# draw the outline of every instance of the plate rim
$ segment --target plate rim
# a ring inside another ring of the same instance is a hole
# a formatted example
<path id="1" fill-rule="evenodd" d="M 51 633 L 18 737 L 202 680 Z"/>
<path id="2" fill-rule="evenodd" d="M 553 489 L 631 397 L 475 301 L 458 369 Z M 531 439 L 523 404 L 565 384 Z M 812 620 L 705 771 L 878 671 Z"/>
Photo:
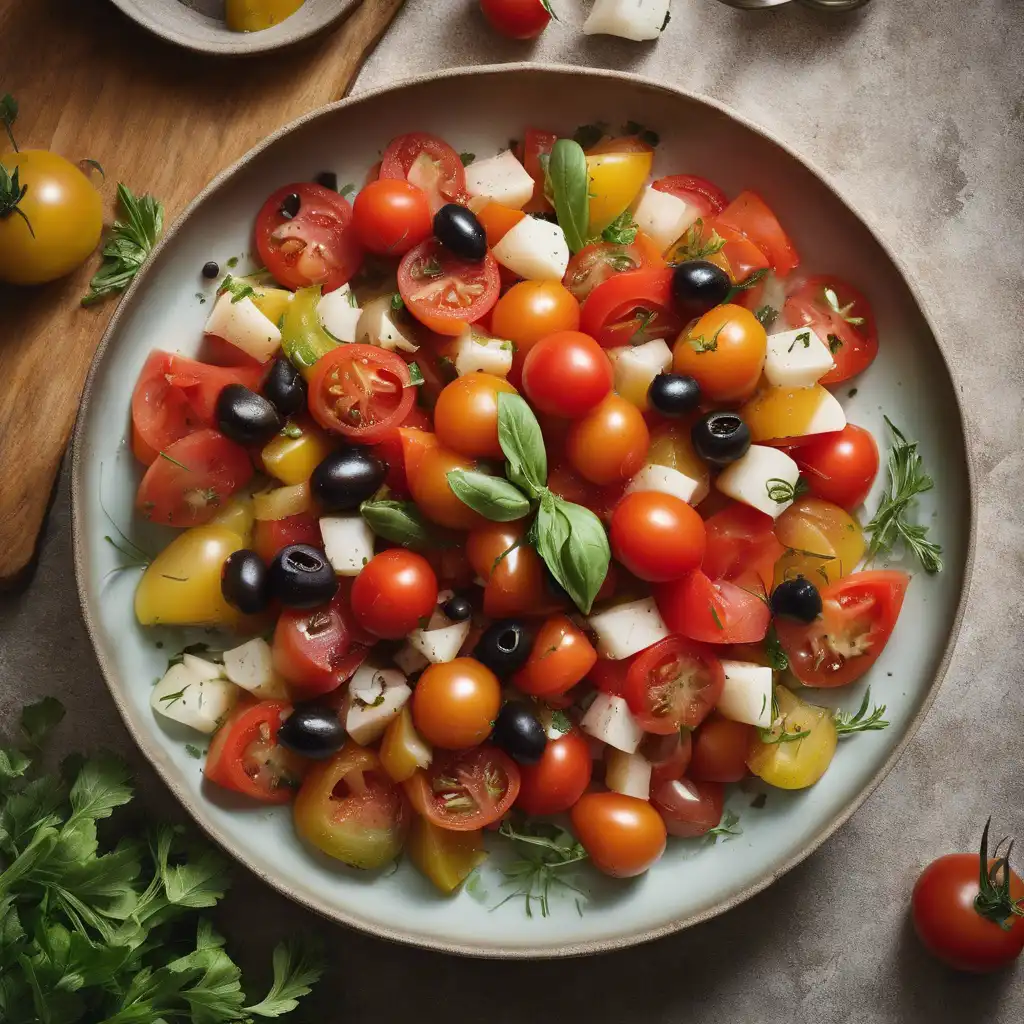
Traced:
<path id="1" fill-rule="evenodd" d="M 166 232 L 121 299 L 94 354 L 82 394 L 72 442 L 71 492 L 73 560 L 82 617 L 108 690 L 134 743 L 199 828 L 240 864 L 276 890 L 317 915 L 386 940 L 447 953 L 487 959 L 560 959 L 613 951 L 653 941 L 719 916 L 764 890 L 815 852 L 858 810 L 893 770 L 931 709 L 946 676 L 963 623 L 973 581 L 978 521 L 977 458 L 957 381 L 942 336 L 926 305 L 916 280 L 871 220 L 837 188 L 821 168 L 767 129 L 717 99 L 636 73 L 550 62 L 525 62 L 444 69 L 406 78 L 350 96 L 318 108 L 277 129 L 215 177 L 194 198 Z M 101 648 L 86 591 L 83 492 L 86 461 L 85 429 L 95 378 L 117 331 L 121 317 L 156 264 L 156 258 L 203 203 L 223 188 L 242 168 L 280 139 L 324 115 L 381 96 L 421 86 L 437 80 L 540 72 L 555 75 L 592 76 L 613 79 L 666 93 L 712 109 L 773 144 L 808 170 L 858 219 L 897 269 L 933 338 L 951 383 L 963 443 L 968 485 L 967 530 L 963 585 L 943 655 L 922 703 L 897 745 L 855 797 L 827 820 L 805 845 L 772 870 L 714 905 L 653 927 L 640 929 L 624 935 L 563 944 L 555 947 L 487 946 L 414 934 L 349 913 L 321 907 L 293 889 L 288 879 L 273 876 L 248 861 L 245 854 L 202 815 L 190 796 L 176 783 L 131 718 L 111 679 L 117 675 Z"/>

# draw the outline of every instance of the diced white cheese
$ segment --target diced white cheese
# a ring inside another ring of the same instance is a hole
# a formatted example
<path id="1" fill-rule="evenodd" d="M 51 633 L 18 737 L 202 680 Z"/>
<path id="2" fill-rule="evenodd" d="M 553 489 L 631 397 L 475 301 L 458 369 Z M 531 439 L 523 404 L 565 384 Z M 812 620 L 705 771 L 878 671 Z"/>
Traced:
<path id="1" fill-rule="evenodd" d="M 321 324 L 328 333 L 339 342 L 354 343 L 357 337 L 357 330 L 362 310 L 357 304 L 350 285 L 346 284 L 323 296 L 318 303 L 317 312 Z"/>
<path id="2" fill-rule="evenodd" d="M 568 245 L 562 227 L 528 215 L 510 229 L 492 250 L 493 257 L 514 274 L 527 280 L 554 280 L 561 281 L 565 274 L 570 256 Z"/>
<path id="3" fill-rule="evenodd" d="M 457 374 L 461 376 L 478 371 L 505 378 L 512 368 L 515 346 L 511 341 L 487 337 L 476 332 L 471 328 L 467 328 L 456 341 L 454 361 Z"/>
<path id="4" fill-rule="evenodd" d="M 356 330 L 356 341 L 377 346 L 390 351 L 400 351 L 412 353 L 418 351 L 419 346 L 404 335 L 392 317 L 391 300 L 388 296 L 383 296 L 369 302 L 360 315 Z"/>
<path id="5" fill-rule="evenodd" d="M 660 374 L 668 370 L 672 364 L 672 351 L 663 339 L 657 339 L 629 348 L 620 353 L 614 362 L 614 389 L 623 398 L 643 411 L 648 408 L 648 392 L 652 381 Z"/>
<path id="6" fill-rule="evenodd" d="M 653 596 L 613 607 L 590 616 L 588 620 L 589 627 L 597 635 L 599 656 L 613 660 L 621 660 L 647 648 L 670 635 L 670 631 L 662 619 Z"/>
<path id="7" fill-rule="evenodd" d="M 840 431 L 845 428 L 847 422 L 844 410 L 833 394 L 823 387 L 819 391 L 819 403 L 806 428 L 801 436 Z"/>
<path id="8" fill-rule="evenodd" d="M 764 373 L 769 383 L 775 386 L 794 387 L 810 387 L 834 367 L 834 360 L 828 348 L 813 330 L 808 327 L 789 330 L 768 336 Z"/>
<path id="9" fill-rule="evenodd" d="M 424 669 L 431 663 L 422 653 L 407 642 L 393 656 L 392 660 L 406 675 L 410 676 Z"/>
<path id="10" fill-rule="evenodd" d="M 633 217 L 637 227 L 651 238 L 663 253 L 668 251 L 697 220 L 701 212 L 699 208 L 672 194 L 658 190 L 649 185 L 644 188 L 633 210 Z"/>
<path id="11" fill-rule="evenodd" d="M 364 746 L 375 741 L 382 735 L 391 721 L 397 717 L 413 692 L 404 681 L 393 685 L 386 685 L 381 693 L 370 703 L 363 703 L 350 689 L 343 706 L 345 730 L 353 741 Z M 383 673 L 392 670 L 376 670 Z"/>
<path id="12" fill-rule="evenodd" d="M 721 664 L 725 674 L 725 684 L 717 705 L 717 711 L 727 719 L 769 729 L 772 723 L 773 674 L 771 668 L 753 663 L 723 660 Z"/>
<path id="13" fill-rule="evenodd" d="M 492 157 L 472 162 L 465 171 L 467 193 L 472 197 L 483 196 L 510 208 L 521 209 L 532 197 L 535 181 L 510 149 Z"/>
<path id="14" fill-rule="evenodd" d="M 583 34 L 609 34 L 635 41 L 647 41 L 659 38 L 666 24 L 671 0 L 596 0 L 593 7 L 583 26 Z"/>
<path id="15" fill-rule="evenodd" d="M 610 749 L 607 754 L 605 780 L 609 789 L 615 792 L 645 800 L 650 800 L 650 787 L 652 772 L 651 764 L 640 753 L 629 753 L 616 749 Z"/>
<path id="16" fill-rule="evenodd" d="M 351 696 L 365 703 L 373 704 L 387 687 L 401 684 L 405 682 L 406 678 L 402 672 L 393 668 L 384 668 L 365 661 L 355 672 L 349 681 L 348 692 Z"/>
<path id="17" fill-rule="evenodd" d="M 255 638 L 235 648 L 224 652 L 224 667 L 228 680 L 261 699 L 287 699 L 288 692 L 283 679 L 274 669 L 272 651 L 267 641 L 261 638 Z"/>
<path id="18" fill-rule="evenodd" d="M 743 457 L 727 466 L 716 479 L 716 487 L 724 494 L 776 518 L 792 504 L 795 487 L 801 474 L 797 463 L 781 449 L 766 446 L 752 445 Z"/>
<path id="19" fill-rule="evenodd" d="M 241 693 L 238 687 L 226 679 L 200 679 L 182 663 L 170 667 L 162 680 L 153 687 L 150 706 L 160 715 L 206 734 L 213 734 L 235 705 Z"/>
<path id="20" fill-rule="evenodd" d="M 658 464 L 648 464 L 635 474 L 626 489 L 626 493 L 637 491 L 656 491 L 674 496 L 691 505 L 698 505 L 707 495 L 709 488 L 706 479 L 695 480 L 680 471 L 670 467 Z"/>
<path id="21" fill-rule="evenodd" d="M 226 673 L 223 665 L 217 664 L 189 653 L 183 653 L 182 662 L 185 667 L 190 670 L 195 677 L 204 681 L 214 679 L 226 678 Z"/>
<path id="22" fill-rule="evenodd" d="M 219 337 L 237 347 L 259 362 L 265 362 L 272 358 L 280 346 L 281 333 L 277 326 L 257 308 L 249 296 L 236 300 L 231 291 L 225 291 L 217 300 L 204 329 L 205 333 Z"/>
<path id="23" fill-rule="evenodd" d="M 564 710 L 553 708 L 543 702 L 535 705 L 529 705 L 541 724 L 548 739 L 552 741 L 556 740 L 566 733 L 567 721 L 571 726 L 571 721 Z M 518 692 L 514 692 L 508 699 L 522 701 L 522 696 Z"/>
<path id="24" fill-rule="evenodd" d="M 427 658 L 430 663 L 437 664 L 448 662 L 456 658 L 471 629 L 471 620 L 466 620 L 439 629 L 425 630 L 418 629 L 411 632 L 408 637 L 409 644 Z"/>
<path id="25" fill-rule="evenodd" d="M 580 724 L 583 731 L 617 749 L 631 754 L 637 749 L 644 735 L 643 730 L 633 717 L 624 698 L 608 694 L 599 692 L 585 714 Z"/>
<path id="26" fill-rule="evenodd" d="M 425 628 L 427 630 L 437 630 L 448 626 L 452 624 L 452 620 L 447 617 L 442 609 L 443 605 L 454 596 L 454 591 L 448 589 L 439 591 L 436 604 Z"/>
<path id="27" fill-rule="evenodd" d="M 336 575 L 351 577 L 358 576 L 362 569 L 374 556 L 375 535 L 365 520 L 359 514 L 349 516 L 330 516 L 320 518 L 319 524 L 326 555 Z"/>

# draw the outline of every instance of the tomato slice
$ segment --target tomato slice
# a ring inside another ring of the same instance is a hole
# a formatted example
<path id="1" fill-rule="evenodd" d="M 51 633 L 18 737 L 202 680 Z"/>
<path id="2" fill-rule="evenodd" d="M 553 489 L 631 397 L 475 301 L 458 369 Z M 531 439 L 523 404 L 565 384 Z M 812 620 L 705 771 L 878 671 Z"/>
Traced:
<path id="1" fill-rule="evenodd" d="M 681 174 L 664 177 L 653 182 L 652 188 L 665 192 L 685 201 L 699 210 L 699 216 L 706 220 L 721 212 L 726 206 L 728 201 L 725 192 L 708 180 L 697 176 Z"/>
<path id="2" fill-rule="evenodd" d="M 698 641 L 717 644 L 754 643 L 764 639 L 771 616 L 767 599 L 726 580 L 714 582 L 701 570 L 695 570 L 681 579 L 657 586 L 655 590 L 656 601 L 666 625 L 674 632 Z"/>
<path id="3" fill-rule="evenodd" d="M 651 802 L 664 820 L 668 834 L 679 837 L 694 837 L 706 834 L 721 823 L 724 805 L 724 786 L 720 783 L 695 781 L 685 778 L 664 782 L 652 788 Z"/>
<path id="4" fill-rule="evenodd" d="M 449 202 L 464 203 L 468 201 L 464 168 L 458 153 L 442 139 L 428 133 L 410 133 L 396 137 L 390 142 L 382 157 L 379 178 L 409 180 L 427 193 L 433 213 Z"/>
<path id="5" fill-rule="evenodd" d="M 836 276 L 817 276 L 809 279 L 790 294 L 785 303 L 784 316 L 793 328 L 810 326 L 829 347 L 836 366 L 819 380 L 822 385 L 839 383 L 863 371 L 874 361 L 878 350 L 877 325 L 871 304 L 861 293 Z"/>
<path id="6" fill-rule="evenodd" d="M 163 525 L 182 528 L 200 525 L 211 520 L 226 499 L 250 481 L 254 469 L 246 450 L 217 431 L 204 429 L 181 438 L 160 453 L 147 470 L 139 486 L 135 505 L 144 518 Z"/>
<path id="7" fill-rule="evenodd" d="M 522 145 L 522 155 L 524 167 L 534 180 L 534 191 L 530 200 L 525 204 L 524 209 L 527 213 L 545 212 L 553 209 L 544 194 L 544 175 L 540 157 L 549 154 L 559 136 L 557 134 L 532 128 L 527 128 Z"/>
<path id="8" fill-rule="evenodd" d="M 330 351 L 315 363 L 309 385 L 309 406 L 314 419 L 323 427 L 363 443 L 371 444 L 379 441 L 404 421 L 415 401 L 415 392 L 407 364 L 396 354 L 371 345 L 347 344 Z"/>
<path id="9" fill-rule="evenodd" d="M 364 254 L 351 227 L 352 208 L 348 200 L 332 190 L 313 183 L 301 182 L 281 187 L 271 194 L 257 215 L 255 231 L 256 244 L 261 260 L 277 281 L 288 288 L 296 289 L 320 283 L 325 293 L 335 290 L 352 278 L 361 265 Z M 289 217 L 282 206 L 288 196 L 299 196 L 298 212 Z"/>
<path id="10" fill-rule="evenodd" d="M 681 726 L 692 728 L 698 725 L 717 704 L 724 686 L 724 671 L 718 658 L 713 651 L 681 636 L 669 636 L 638 654 L 628 670 L 624 696 L 639 724 L 648 732 L 667 735 L 678 732 Z"/>
<path id="11" fill-rule="evenodd" d="M 217 400 L 224 387 L 232 383 L 240 383 L 252 390 L 258 390 L 264 370 L 259 366 L 215 366 L 172 354 L 166 366 L 165 375 L 168 383 L 182 392 L 198 419 L 208 427 L 215 428 L 217 424 L 216 409 Z"/>
<path id="12" fill-rule="evenodd" d="M 257 703 L 246 701 L 239 706 L 218 730 L 211 742 L 204 770 L 205 777 L 215 784 L 263 802 L 276 804 L 289 802 L 300 784 L 307 766 L 306 761 L 277 744 L 277 736 L 284 714 L 291 712 L 291 706 L 283 701 L 265 701 Z"/>
<path id="13" fill-rule="evenodd" d="M 715 224 L 720 233 L 723 226 L 734 229 L 751 241 L 764 253 L 778 276 L 786 276 L 799 265 L 800 259 L 795 247 L 770 208 L 756 192 L 744 191 L 715 217 Z"/>
<path id="14" fill-rule="evenodd" d="M 644 233 L 638 232 L 633 243 L 624 246 L 607 242 L 596 242 L 586 246 L 570 260 L 563 282 L 564 286 L 582 303 L 597 286 L 619 273 L 637 270 L 652 270 L 664 267 L 665 262 L 654 242 Z"/>
<path id="15" fill-rule="evenodd" d="M 660 338 L 670 342 L 674 341 L 682 329 L 682 324 L 674 308 L 671 292 L 672 269 L 640 270 L 617 274 L 595 288 L 582 306 L 580 329 L 607 348 L 639 344 Z"/>
<path id="16" fill-rule="evenodd" d="M 488 744 L 461 751 L 435 751 L 433 761 L 427 770 L 418 772 L 403 785 L 414 810 L 437 826 L 454 831 L 467 831 L 483 828 L 500 820 L 517 797 L 520 787 L 520 772 L 515 763 L 501 751 Z"/>
<path id="17" fill-rule="evenodd" d="M 774 534 L 774 519 L 748 505 L 733 503 L 705 520 L 706 544 L 701 570 L 713 581 L 726 580 L 767 595 L 773 586 L 775 564 L 786 550 Z"/>
<path id="18" fill-rule="evenodd" d="M 323 543 L 319 522 L 316 516 L 308 511 L 277 520 L 257 520 L 254 525 L 253 548 L 262 559 L 269 563 L 282 548 L 295 544 L 303 544 L 322 549 Z"/>
<path id="19" fill-rule="evenodd" d="M 497 263 L 488 251 L 482 261 L 473 262 L 460 259 L 434 239 L 429 239 L 407 252 L 398 268 L 398 287 L 406 307 L 415 318 L 435 332 L 446 335 L 459 335 L 467 324 L 477 321 L 492 309 L 499 297 L 500 281 Z"/>
<path id="20" fill-rule="evenodd" d="M 888 642 L 900 612 L 910 580 L 909 574 L 896 570 L 872 570 L 850 574 L 820 591 L 824 610 L 814 622 L 807 624 L 781 617 L 774 622 L 780 642 L 789 659 L 791 670 L 804 685 L 819 687 L 840 687 L 859 679 L 876 661 Z"/>

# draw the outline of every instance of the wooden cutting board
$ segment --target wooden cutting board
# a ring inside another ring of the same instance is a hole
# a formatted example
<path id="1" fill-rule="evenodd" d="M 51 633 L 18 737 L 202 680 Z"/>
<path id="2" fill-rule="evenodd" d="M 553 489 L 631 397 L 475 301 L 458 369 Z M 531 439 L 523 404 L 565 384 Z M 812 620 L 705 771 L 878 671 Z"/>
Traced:
<path id="1" fill-rule="evenodd" d="M 404 0 L 366 0 L 342 23 L 309 43 L 253 58 L 220 58 L 194 54 L 152 36 L 103 0 L 0 0 L 0 94 L 11 92 L 21 105 L 16 134 L 22 149 L 51 149 L 74 161 L 87 157 L 100 161 L 108 176 L 102 190 L 107 224 L 113 220 L 116 182 L 123 181 L 136 193 L 150 192 L 164 203 L 167 226 L 210 179 L 280 125 L 347 92 L 362 63 Z M 71 432 L 91 358 L 116 305 L 116 298 L 86 311 L 78 304 L 99 261 L 95 256 L 67 279 L 34 289 L 0 288 L 0 585 L 26 579 L 60 462 Z"/>

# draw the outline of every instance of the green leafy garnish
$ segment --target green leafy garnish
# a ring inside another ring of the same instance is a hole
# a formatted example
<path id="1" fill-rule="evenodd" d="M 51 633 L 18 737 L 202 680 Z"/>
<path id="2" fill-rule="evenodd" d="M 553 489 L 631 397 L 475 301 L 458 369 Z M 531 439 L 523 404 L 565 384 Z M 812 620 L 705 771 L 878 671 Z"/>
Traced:
<path id="1" fill-rule="evenodd" d="M 13 95 L 8 93 L 0 97 L 0 121 L 3 125 L 15 153 L 20 153 L 13 131 L 13 126 L 18 117 L 19 107 Z"/>
<path id="2" fill-rule="evenodd" d="M 804 348 L 809 348 L 811 335 L 809 331 L 804 331 L 795 335 L 787 351 L 791 353 L 798 343 L 802 343 Z"/>
<path id="3" fill-rule="evenodd" d="M 433 531 L 424 520 L 417 506 L 412 502 L 387 499 L 371 499 L 360 504 L 360 514 L 376 535 L 413 550 L 422 551 L 438 545 L 438 540 Z"/>
<path id="4" fill-rule="evenodd" d="M 772 325 L 779 315 L 779 310 L 767 304 L 758 308 L 754 313 L 755 317 L 766 329 Z"/>
<path id="5" fill-rule="evenodd" d="M 413 361 L 408 364 L 408 368 L 410 376 L 410 386 L 419 386 L 425 383 L 425 379 L 423 375 L 422 371 L 417 362 Z"/>
<path id="6" fill-rule="evenodd" d="M 835 333 L 829 333 L 827 336 L 828 346 L 830 353 L 834 355 L 836 353 L 843 347 L 844 342 Z"/>
<path id="7" fill-rule="evenodd" d="M 391 297 L 390 308 L 393 312 L 400 312 L 405 309 L 405 303 L 400 293 L 396 291 Z M 351 301 L 355 299 L 354 293 L 350 292 L 350 304 L 357 304 Z"/>
<path id="8" fill-rule="evenodd" d="M 796 497 L 796 487 L 788 481 L 781 478 L 770 478 L 765 485 L 768 497 L 773 501 L 779 503 L 783 503 L 791 501 Z"/>
<path id="9" fill-rule="evenodd" d="M 458 155 L 463 166 L 468 166 L 473 163 L 476 158 L 475 154 L 468 152 L 462 152 Z"/>
<path id="10" fill-rule="evenodd" d="M 217 291 L 218 296 L 225 293 L 230 293 L 232 297 L 230 302 L 233 304 L 238 302 L 245 298 L 256 294 L 255 290 L 250 283 L 236 278 L 228 273 L 223 280 Z"/>
<path id="11" fill-rule="evenodd" d="M 839 316 L 848 323 L 855 326 L 861 326 L 865 324 L 865 318 L 857 316 L 850 315 L 852 310 L 856 303 L 853 301 L 844 306 L 840 306 L 839 300 L 836 291 L 828 286 L 823 289 L 823 295 L 826 303 L 832 312 Z"/>
<path id="12" fill-rule="evenodd" d="M 876 706 L 869 711 L 871 691 L 869 686 L 859 708 L 855 713 L 847 712 L 837 709 L 834 714 L 834 719 L 837 733 L 840 737 L 858 732 L 873 731 L 879 731 L 888 727 L 890 723 L 883 718 L 886 709 L 885 705 Z"/>
<path id="13" fill-rule="evenodd" d="M 760 282 L 770 271 L 766 268 L 754 271 L 742 281 L 733 284 L 725 299 L 726 302 L 731 302 L 734 297 L 741 292 L 750 289 Z"/>
<path id="14" fill-rule="evenodd" d="M 530 510 L 530 502 L 520 489 L 505 479 L 470 470 L 455 469 L 447 472 L 447 481 L 452 491 L 463 503 L 489 520 L 497 522 L 509 522 L 523 518 Z"/>
<path id="15" fill-rule="evenodd" d="M 278 434 L 293 439 L 297 439 L 303 436 L 303 432 L 301 426 L 293 420 L 288 420 Z"/>
<path id="16" fill-rule="evenodd" d="M 538 904 L 542 918 L 550 915 L 550 894 L 553 886 L 562 886 L 586 900 L 588 894 L 564 876 L 567 869 L 586 860 L 588 855 L 580 843 L 567 831 L 549 822 L 526 819 L 515 825 L 507 818 L 500 827 L 500 834 L 513 842 L 521 858 L 502 870 L 506 880 L 505 885 L 517 885 L 517 890 L 498 903 L 495 909 L 514 899 L 523 898 L 527 916 L 532 918 L 534 902 Z"/>
<path id="17" fill-rule="evenodd" d="M 638 228 L 628 208 L 602 232 L 601 237 L 604 241 L 617 245 L 626 246 L 632 244 L 635 240 Z"/>
<path id="18" fill-rule="evenodd" d="M 771 625 L 766 635 L 764 643 L 765 653 L 770 666 L 774 672 L 781 672 L 788 669 L 789 663 L 788 657 L 782 647 L 774 625 Z"/>
<path id="19" fill-rule="evenodd" d="M 550 718 L 550 727 L 564 736 L 572 730 L 572 723 L 569 717 L 565 711 L 561 709 L 553 709 Z"/>
<path id="20" fill-rule="evenodd" d="M 720 837 L 724 842 L 742 834 L 743 830 L 739 823 L 739 816 L 731 810 L 726 810 L 723 815 L 720 824 L 706 833 L 705 839 L 710 840 L 712 844 L 717 842 Z"/>
<path id="21" fill-rule="evenodd" d="M 685 233 L 672 255 L 673 263 L 685 262 L 704 259 L 721 251 L 727 243 L 713 228 L 707 242 L 702 239 L 704 223 L 702 218 L 698 218 Z"/>
<path id="22" fill-rule="evenodd" d="M 559 20 L 552 6 L 551 0 L 540 0 L 541 5 L 553 20 L 557 21 Z"/>
<path id="23" fill-rule="evenodd" d="M 546 176 L 550 184 L 552 202 L 559 224 L 563 230 L 568 246 L 573 253 L 579 252 L 587 243 L 587 231 L 589 219 L 589 175 L 585 155 L 581 146 L 575 141 L 568 139 L 558 139 L 552 148 L 547 164 Z"/>

